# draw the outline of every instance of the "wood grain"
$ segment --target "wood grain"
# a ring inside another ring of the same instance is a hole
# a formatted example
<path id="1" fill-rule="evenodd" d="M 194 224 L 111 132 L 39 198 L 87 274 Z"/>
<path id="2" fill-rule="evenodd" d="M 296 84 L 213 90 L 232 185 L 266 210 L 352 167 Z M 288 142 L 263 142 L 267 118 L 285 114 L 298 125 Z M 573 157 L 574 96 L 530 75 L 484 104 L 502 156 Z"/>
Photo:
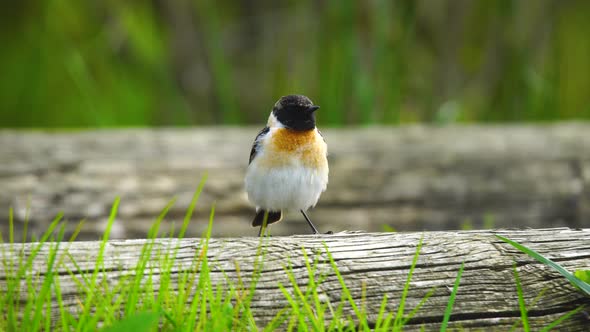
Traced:
<path id="1" fill-rule="evenodd" d="M 309 279 L 302 250 L 312 257 L 318 257 L 316 277 L 323 274 L 325 278 L 319 287 L 322 299 L 336 306 L 342 302 L 342 288 L 330 264 L 326 250 L 330 252 L 357 305 L 364 305 L 370 318 L 370 324 L 374 324 L 383 295 L 388 297 L 387 310 L 396 312 L 399 301 L 418 242 L 423 236 L 423 246 L 410 285 L 406 306 L 406 313 L 415 307 L 430 289 L 435 289 L 433 294 L 406 327 L 407 332 L 424 327 L 428 330 L 438 329 L 460 265 L 465 261 L 465 267 L 449 326 L 469 330 L 509 330 L 520 318 L 516 288 L 512 268 L 515 263 L 522 283 L 532 331 L 536 331 L 568 312 L 582 305 L 590 306 L 590 298 L 575 289 L 565 278 L 549 267 L 539 263 L 496 238 L 493 234 L 500 234 L 528 246 L 572 271 L 590 268 L 590 229 L 553 228 L 546 229 L 408 233 L 378 233 L 344 232 L 331 235 L 276 237 L 266 238 L 262 244 L 266 252 L 263 258 L 263 268 L 251 304 L 258 326 L 263 327 L 281 309 L 289 305 L 278 286 L 279 281 L 292 293 L 293 289 L 284 270 L 290 264 L 298 285 L 306 289 Z M 260 243 L 258 238 L 243 237 L 239 238 L 211 238 L 207 255 L 210 264 L 212 284 L 222 288 L 229 280 L 236 285 L 239 276 L 247 286 L 251 280 Z M 76 271 L 71 259 L 86 273 L 91 273 L 99 250 L 99 242 L 62 243 L 60 255 L 70 254 L 57 269 L 67 311 L 75 313 L 79 305 L 80 290 L 67 271 Z M 104 279 L 111 287 L 124 275 L 133 275 L 143 247 L 150 240 L 111 240 L 106 244 L 105 253 Z M 153 253 L 163 253 L 178 248 L 171 278 L 172 287 L 177 287 L 178 277 L 183 271 L 191 271 L 195 256 L 201 253 L 201 239 L 155 239 Z M 34 244 L 15 244 L 15 252 L 10 253 L 10 244 L 0 244 L 0 260 L 17 265 L 19 252 L 28 257 Z M 589 322 L 587 310 L 570 317 L 557 330 L 588 331 Z M 44 276 L 49 245 L 45 245 L 34 260 L 34 272 Z M 155 285 L 160 275 L 158 259 L 150 259 Z M 6 269 L 0 269 L 0 290 L 6 285 Z M 347 304 L 343 312 L 354 317 L 352 309 Z M 52 307 L 51 312 L 57 320 L 58 308 Z M 367 295 L 362 298 L 363 288 Z"/>

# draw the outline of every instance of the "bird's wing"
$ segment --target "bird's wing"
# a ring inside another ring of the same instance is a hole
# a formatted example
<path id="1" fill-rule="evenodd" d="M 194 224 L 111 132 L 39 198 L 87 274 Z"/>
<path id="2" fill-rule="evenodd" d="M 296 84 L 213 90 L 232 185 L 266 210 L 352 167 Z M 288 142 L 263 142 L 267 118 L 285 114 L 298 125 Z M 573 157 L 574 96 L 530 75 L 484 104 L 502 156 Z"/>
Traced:
<path id="1" fill-rule="evenodd" d="M 254 158 L 255 158 L 261 143 L 261 138 L 268 133 L 270 129 L 269 127 L 264 127 L 258 134 L 255 139 L 250 153 L 249 164 L 251 163 Z"/>
<path id="2" fill-rule="evenodd" d="M 320 136 L 325 143 L 327 143 L 324 137 L 319 129 L 317 129 L 317 131 Z M 327 156 L 327 152 L 326 150 L 326 154 Z"/>
<path id="3" fill-rule="evenodd" d="M 325 143 L 325 139 L 322 134 L 320 130 L 316 128 L 317 131 L 320 136 L 324 141 Z"/>

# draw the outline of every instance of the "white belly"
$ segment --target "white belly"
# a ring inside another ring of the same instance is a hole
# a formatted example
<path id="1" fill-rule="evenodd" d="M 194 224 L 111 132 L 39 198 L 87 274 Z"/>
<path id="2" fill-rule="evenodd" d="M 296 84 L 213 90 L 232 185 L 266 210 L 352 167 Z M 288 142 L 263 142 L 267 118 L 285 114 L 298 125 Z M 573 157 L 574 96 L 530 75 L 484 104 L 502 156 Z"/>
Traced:
<path id="1" fill-rule="evenodd" d="M 311 207 L 315 206 L 322 192 L 326 189 L 328 180 L 328 169 L 314 169 L 301 166 L 293 166 L 277 167 L 268 172 L 266 167 L 259 167 L 255 161 L 248 167 L 245 181 L 245 185 L 249 200 L 258 207 L 267 210 L 306 210 Z"/>

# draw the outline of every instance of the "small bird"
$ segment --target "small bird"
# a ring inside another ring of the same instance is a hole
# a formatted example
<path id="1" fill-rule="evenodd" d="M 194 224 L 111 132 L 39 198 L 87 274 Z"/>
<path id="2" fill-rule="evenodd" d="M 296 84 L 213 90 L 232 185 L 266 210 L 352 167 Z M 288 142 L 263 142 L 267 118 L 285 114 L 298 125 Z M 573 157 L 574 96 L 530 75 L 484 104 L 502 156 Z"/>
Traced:
<path id="1" fill-rule="evenodd" d="M 245 179 L 245 186 L 249 199 L 256 207 L 256 214 L 252 223 L 253 227 L 260 226 L 259 236 L 262 235 L 265 213 L 268 212 L 267 225 L 279 222 L 283 215 L 283 210 L 300 211 L 316 235 L 318 231 L 304 211 L 316 205 L 321 194 L 327 187 L 329 171 L 327 157 L 327 145 L 316 126 L 315 113 L 319 108 L 308 97 L 301 95 L 288 95 L 280 98 L 273 107 L 266 126 L 258 134 L 252 147 Z"/>

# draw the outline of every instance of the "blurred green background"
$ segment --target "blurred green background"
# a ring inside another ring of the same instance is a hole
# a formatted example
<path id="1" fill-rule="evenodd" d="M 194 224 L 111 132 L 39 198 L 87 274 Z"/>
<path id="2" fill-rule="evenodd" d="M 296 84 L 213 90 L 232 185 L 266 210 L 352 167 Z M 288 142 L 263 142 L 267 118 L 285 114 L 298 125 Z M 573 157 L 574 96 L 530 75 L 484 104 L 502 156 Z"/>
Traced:
<path id="1" fill-rule="evenodd" d="M 282 95 L 293 93 L 306 94 L 322 107 L 318 116 L 321 124 L 334 126 L 368 124 L 543 121 L 590 118 L 590 0 L 485 1 L 456 0 L 408 1 L 373 0 L 275 1 L 262 0 L 224 1 L 153 0 L 149 1 L 94 0 L 21 0 L 1 3 L 0 15 L 0 127 L 34 127 L 39 128 L 137 126 L 168 126 L 263 123 L 274 102 Z"/>

